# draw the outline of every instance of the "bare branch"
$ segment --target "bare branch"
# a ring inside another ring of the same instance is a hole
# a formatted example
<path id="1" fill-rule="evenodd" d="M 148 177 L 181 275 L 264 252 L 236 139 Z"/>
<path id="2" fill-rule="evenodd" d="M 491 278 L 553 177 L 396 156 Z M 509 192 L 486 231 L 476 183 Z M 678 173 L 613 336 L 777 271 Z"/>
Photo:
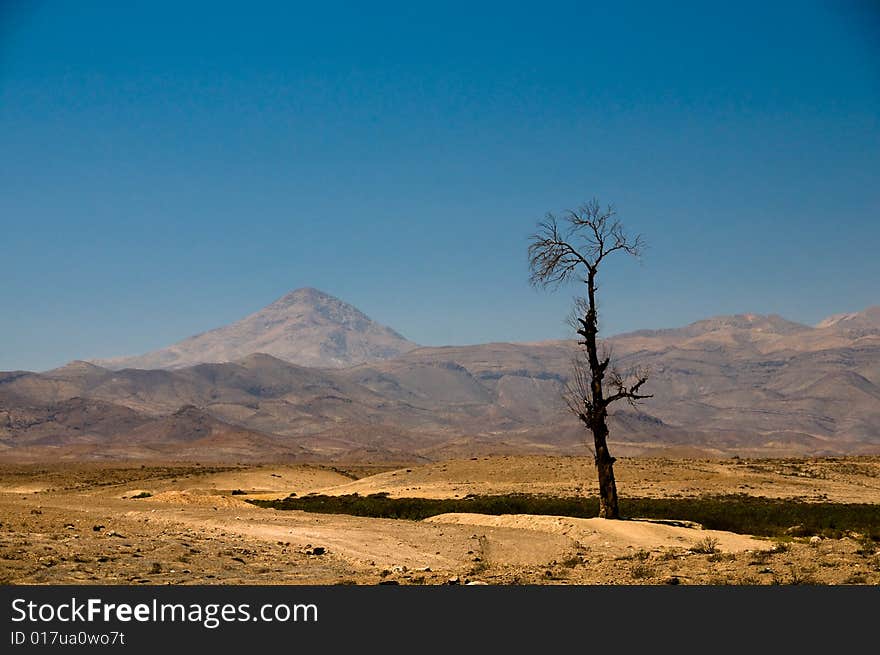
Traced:
<path id="1" fill-rule="evenodd" d="M 530 281 L 533 286 L 550 287 L 556 287 L 570 279 L 580 265 L 585 266 L 589 268 L 591 264 L 570 244 L 566 241 L 560 232 L 556 219 L 552 214 L 548 214 L 545 220 L 538 224 L 538 232 L 530 237 L 531 241 L 528 250 L 530 271 L 531 269 Z"/>
<path id="2" fill-rule="evenodd" d="M 597 374 L 600 379 L 604 378 L 607 369 L 613 357 L 613 348 L 606 342 L 600 343 L 599 366 Z"/>
<path id="3" fill-rule="evenodd" d="M 625 375 L 613 369 L 609 375 L 609 384 L 616 392 L 604 400 L 605 407 L 621 399 L 626 399 L 634 408 L 638 401 L 643 399 L 652 398 L 654 394 L 639 394 L 641 388 L 648 380 L 651 372 L 646 368 L 640 368 L 632 371 Z"/>
<path id="4" fill-rule="evenodd" d="M 569 409 L 584 423 L 589 425 L 593 412 L 591 388 L 591 376 L 588 364 L 581 354 L 573 356 L 571 364 L 571 374 L 563 393 L 563 397 Z"/>
<path id="5" fill-rule="evenodd" d="M 620 222 L 615 219 L 616 213 L 612 205 L 602 209 L 597 200 L 594 199 L 575 210 L 567 211 L 562 220 L 568 225 L 561 229 L 556 217 L 550 213 L 539 223 L 537 232 L 531 236 L 528 250 L 530 271 L 530 281 L 533 286 L 555 288 L 570 280 L 580 267 L 595 277 L 599 264 L 610 254 L 619 251 L 638 257 L 644 245 L 640 234 L 632 238 L 627 236 Z"/>
<path id="6" fill-rule="evenodd" d="M 616 251 L 622 251 L 635 257 L 639 257 L 644 246 L 642 235 L 637 235 L 632 238 L 628 238 L 620 222 L 615 219 L 607 229 L 607 234 L 603 235 L 603 248 L 596 261 L 597 266 L 606 256 Z"/>
<path id="7" fill-rule="evenodd" d="M 573 300 L 573 306 L 567 318 L 567 322 L 574 332 L 582 338 L 577 342 L 581 345 L 586 345 L 582 340 L 586 338 L 587 322 L 587 318 L 589 310 L 589 303 L 584 297 L 575 297 Z"/>

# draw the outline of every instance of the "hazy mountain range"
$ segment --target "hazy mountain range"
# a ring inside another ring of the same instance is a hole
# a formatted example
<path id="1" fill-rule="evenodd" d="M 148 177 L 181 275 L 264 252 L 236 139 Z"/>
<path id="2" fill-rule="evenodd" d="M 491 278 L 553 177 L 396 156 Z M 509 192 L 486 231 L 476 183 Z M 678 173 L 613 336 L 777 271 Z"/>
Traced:
<path id="1" fill-rule="evenodd" d="M 560 400 L 574 348 L 573 342 L 497 343 L 457 347 L 419 347 L 340 300 L 313 289 L 300 289 L 237 323 L 196 336 L 154 353 L 93 363 L 77 362 L 43 373 L 19 371 L 0 373 L 0 455 L 25 459 L 150 457 L 206 460 L 308 458 L 379 460 L 468 456 L 490 452 L 585 452 L 584 433 Z M 812 328 L 777 316 L 745 315 L 714 317 L 677 329 L 639 331 L 608 338 L 618 366 L 648 365 L 653 374 L 646 388 L 655 396 L 635 409 L 620 404 L 610 420 L 614 454 L 683 453 L 766 455 L 880 452 L 880 306 L 861 312 L 830 317 Z"/>

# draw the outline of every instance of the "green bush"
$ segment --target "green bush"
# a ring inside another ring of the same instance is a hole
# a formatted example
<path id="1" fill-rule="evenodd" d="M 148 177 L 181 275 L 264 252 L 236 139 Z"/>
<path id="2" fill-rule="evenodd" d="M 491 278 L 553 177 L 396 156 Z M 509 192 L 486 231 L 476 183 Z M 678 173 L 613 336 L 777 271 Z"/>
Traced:
<path id="1" fill-rule="evenodd" d="M 865 535 L 865 539 L 880 539 L 880 504 L 817 503 L 788 499 L 777 499 L 735 494 L 689 498 L 620 498 L 620 507 L 622 516 L 664 520 L 688 520 L 701 524 L 704 528 L 748 534 L 783 538 L 792 525 L 802 526 L 804 534 L 838 538 L 850 531 Z M 328 496 L 313 494 L 276 500 L 247 500 L 253 504 L 264 508 L 399 519 L 420 520 L 443 513 L 458 512 L 479 513 L 492 515 L 513 514 L 557 515 L 579 518 L 598 517 L 599 499 L 591 497 L 557 497 L 523 494 L 492 495 L 447 499 L 413 498 L 390 498 L 385 492 L 363 496 L 358 495 Z"/>

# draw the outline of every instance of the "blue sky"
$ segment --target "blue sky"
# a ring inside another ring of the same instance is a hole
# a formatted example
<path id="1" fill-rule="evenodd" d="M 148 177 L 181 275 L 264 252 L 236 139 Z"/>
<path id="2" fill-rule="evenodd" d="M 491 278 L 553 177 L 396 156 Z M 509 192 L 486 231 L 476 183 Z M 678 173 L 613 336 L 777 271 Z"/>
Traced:
<path id="1" fill-rule="evenodd" d="M 245 316 L 298 286 L 313 286 L 343 298 L 417 342 L 431 345 L 562 338 L 573 287 L 551 294 L 528 286 L 526 239 L 544 213 L 575 206 L 593 197 L 616 206 L 622 221 L 650 244 L 641 263 L 610 259 L 600 281 L 603 332 L 681 325 L 711 315 L 742 312 L 776 313 L 806 322 L 880 303 L 880 13 L 873 2 L 616 3 L 269 3 L 83 2 L 2 2 L 0 21 L 0 369 L 46 369 L 69 360 L 144 352 Z"/>

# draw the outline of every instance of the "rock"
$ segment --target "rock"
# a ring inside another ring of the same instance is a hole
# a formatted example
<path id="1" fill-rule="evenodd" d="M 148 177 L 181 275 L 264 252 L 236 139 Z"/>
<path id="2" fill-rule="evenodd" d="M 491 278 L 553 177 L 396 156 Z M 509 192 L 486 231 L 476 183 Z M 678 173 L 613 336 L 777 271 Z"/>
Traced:
<path id="1" fill-rule="evenodd" d="M 94 525 L 92 529 L 94 530 L 92 531 L 98 532 L 104 529 L 106 527 L 102 525 Z"/>
<path id="2" fill-rule="evenodd" d="M 450 578 L 449 578 L 447 582 L 448 585 L 457 585 L 461 582 L 458 576 L 454 576 Z"/>
<path id="3" fill-rule="evenodd" d="M 680 583 L 680 579 L 676 576 L 670 576 L 664 580 L 664 583 L 670 585 L 679 585 Z"/>
<path id="4" fill-rule="evenodd" d="M 488 582 L 476 580 L 472 580 L 465 583 L 466 586 L 488 586 Z"/>
<path id="5" fill-rule="evenodd" d="M 388 580 L 382 580 L 377 584 L 382 585 L 399 585 L 399 581 L 391 579 L 386 579 Z"/>
<path id="6" fill-rule="evenodd" d="M 809 543 L 813 545 L 819 544 L 822 540 L 821 537 L 815 535 L 811 537 L 810 536 Z"/>

